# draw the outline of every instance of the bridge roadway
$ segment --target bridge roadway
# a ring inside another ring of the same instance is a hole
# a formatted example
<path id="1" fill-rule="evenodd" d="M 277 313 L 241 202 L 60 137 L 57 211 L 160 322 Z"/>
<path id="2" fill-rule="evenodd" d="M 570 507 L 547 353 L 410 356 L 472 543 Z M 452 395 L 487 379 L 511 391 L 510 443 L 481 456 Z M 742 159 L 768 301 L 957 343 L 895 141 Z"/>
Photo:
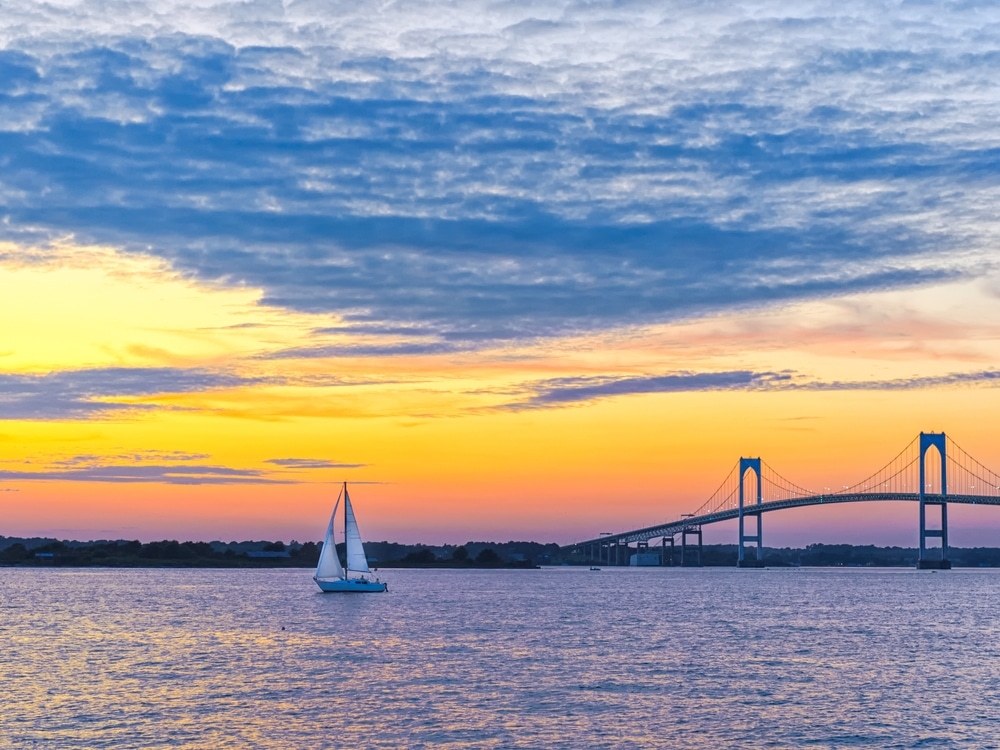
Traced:
<path id="1" fill-rule="evenodd" d="M 657 537 L 674 536 L 685 529 L 739 518 L 740 512 L 738 507 L 697 516 L 686 517 L 676 521 L 615 534 L 606 535 L 568 545 L 562 548 L 566 553 L 592 545 L 627 544 L 634 542 L 644 542 Z M 851 494 L 824 494 L 756 504 L 746 504 L 743 509 L 743 516 L 754 516 L 768 512 L 792 508 L 855 502 L 898 501 L 920 502 L 919 493 L 855 493 Z M 942 502 L 977 505 L 1000 505 L 1000 497 L 956 494 L 925 494 L 926 503 L 938 503 Z"/>

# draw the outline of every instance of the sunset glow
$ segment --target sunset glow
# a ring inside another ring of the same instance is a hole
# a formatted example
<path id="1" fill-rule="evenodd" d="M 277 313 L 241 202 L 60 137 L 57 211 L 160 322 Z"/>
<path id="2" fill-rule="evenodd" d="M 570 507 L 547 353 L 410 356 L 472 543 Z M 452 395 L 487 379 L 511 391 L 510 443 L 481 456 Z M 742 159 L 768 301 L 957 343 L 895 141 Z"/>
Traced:
<path id="1" fill-rule="evenodd" d="M 0 48 L 0 166 L 0 535 L 73 538 L 318 540 L 340 482 L 351 482 L 368 539 L 434 543 L 518 539 L 564 543 L 673 519 L 700 506 L 741 456 L 761 456 L 790 480 L 816 490 L 853 483 L 886 463 L 920 431 L 944 431 L 980 462 L 999 471 L 1000 312 L 995 125 L 1000 106 L 988 64 L 969 54 L 968 19 L 942 20 L 899 8 L 911 27 L 858 4 L 828 35 L 781 29 L 780 4 L 719 17 L 693 8 L 654 18 L 634 7 L 618 25 L 601 8 L 571 5 L 534 17 L 519 6 L 462 6 L 431 22 L 413 3 L 328 19 L 301 3 L 274 10 L 225 3 L 150 9 L 149 17 L 108 19 L 86 1 L 72 4 L 73 22 L 10 5 L 22 22 L 5 27 Z M 776 515 L 765 522 L 768 544 L 915 543 L 915 507 L 890 505 L 849 515 L 827 507 Z M 964 507 L 953 512 L 953 545 L 1000 545 L 1000 512 Z M 906 53 L 921 62 L 884 71 L 875 60 Z M 732 528 L 721 525 L 705 541 L 733 542 Z"/>

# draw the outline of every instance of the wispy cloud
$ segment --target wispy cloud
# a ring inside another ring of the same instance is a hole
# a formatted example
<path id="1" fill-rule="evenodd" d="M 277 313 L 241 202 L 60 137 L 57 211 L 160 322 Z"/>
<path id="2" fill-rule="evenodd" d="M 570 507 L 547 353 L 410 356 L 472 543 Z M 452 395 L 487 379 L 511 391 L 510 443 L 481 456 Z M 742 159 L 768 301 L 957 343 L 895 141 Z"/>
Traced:
<path id="1" fill-rule="evenodd" d="M 208 462 L 211 455 L 179 451 L 139 450 L 104 455 L 94 454 L 33 458 L 20 462 L 28 468 L 23 470 L 0 470 L 0 481 L 57 481 L 123 483 L 155 483 L 179 485 L 214 484 L 286 484 L 302 482 L 286 472 L 264 469 L 230 467 Z M 364 463 L 350 463 L 308 458 L 267 459 L 264 463 L 280 469 L 303 470 L 330 469 L 351 469 L 365 467 Z"/>
<path id="2" fill-rule="evenodd" d="M 696 373 L 687 372 L 641 377 L 571 378 L 547 380 L 527 387 L 534 392 L 525 400 L 505 404 L 501 409 L 512 411 L 557 407 L 615 397 L 638 394 L 761 389 L 788 382 L 793 378 L 789 373 L 757 373 L 749 371 L 730 371 L 726 372 Z"/>
<path id="3" fill-rule="evenodd" d="M 953 373 L 942 375 L 882 380 L 814 382 L 797 383 L 790 386 L 801 389 L 837 391 L 842 390 L 913 390 L 962 385 L 1000 386 L 1000 370 L 984 370 L 982 371 Z"/>
<path id="4" fill-rule="evenodd" d="M 373 357 L 425 355 L 451 353 L 467 350 L 471 347 L 441 342 L 404 342 L 402 343 L 329 345 L 284 349 L 261 356 L 265 359 L 300 359 L 343 357 Z"/>
<path id="5" fill-rule="evenodd" d="M 0 237 L 39 240 L 68 234 L 155 254 L 200 277 L 261 287 L 268 303 L 309 311 L 331 311 L 390 330 L 400 322 L 434 329 L 442 342 L 520 339 L 661 320 L 738 306 L 922 284 L 995 269 L 995 206 L 1000 194 L 1000 96 L 993 95 L 1000 11 L 985 6 L 822 2 L 807 7 L 762 1 L 734 5 L 467 2 L 442 15 L 423 0 L 407 0 L 374 10 L 364 3 L 332 13 L 314 3 L 140 3 L 109 16 L 105 3 L 83 0 L 68 8 L 8 0 L 0 40 Z M 369 354 L 392 356 L 402 348 L 373 346 Z"/>
<path id="6" fill-rule="evenodd" d="M 91 369 L 63 371 L 37 375 L 0 374 L 0 419 L 65 420 L 108 418 L 156 408 L 151 404 L 141 402 L 142 398 L 165 394 L 185 393 L 246 385 L 253 381 L 228 374 L 196 369 L 168 368 L 95 368 Z"/>
<path id="7" fill-rule="evenodd" d="M 351 469 L 364 467 L 367 464 L 359 463 L 349 463 L 318 459 L 300 458 L 283 458 L 279 459 L 268 459 L 264 462 L 284 468 L 301 470 L 324 469 Z"/>
<path id="8" fill-rule="evenodd" d="M 290 483 L 285 479 L 269 476 L 257 470 L 228 468 L 223 466 L 201 465 L 123 465 L 109 464 L 77 469 L 54 469 L 35 471 L 12 471 L 0 470 L 0 481 L 62 481 L 118 483 L 159 483 L 179 485 L 223 484 L 271 484 Z"/>
<path id="9" fill-rule="evenodd" d="M 110 454 L 80 454 L 58 459 L 51 462 L 53 466 L 76 467 L 82 466 L 91 467 L 107 463 L 131 463 L 135 464 L 159 461 L 177 463 L 201 461 L 211 458 L 209 454 L 178 451 L 139 450 L 122 453 Z"/>
<path id="10" fill-rule="evenodd" d="M 743 390 L 880 391 L 915 390 L 959 385 L 980 386 L 1000 386 L 1000 370 L 981 371 L 897 379 L 849 381 L 825 381 L 789 371 L 775 372 L 732 371 L 697 373 L 688 372 L 634 377 L 596 377 L 553 379 L 524 385 L 521 391 L 529 394 L 524 398 L 497 406 L 502 411 L 518 411 L 560 407 L 617 397 L 641 394 Z"/>

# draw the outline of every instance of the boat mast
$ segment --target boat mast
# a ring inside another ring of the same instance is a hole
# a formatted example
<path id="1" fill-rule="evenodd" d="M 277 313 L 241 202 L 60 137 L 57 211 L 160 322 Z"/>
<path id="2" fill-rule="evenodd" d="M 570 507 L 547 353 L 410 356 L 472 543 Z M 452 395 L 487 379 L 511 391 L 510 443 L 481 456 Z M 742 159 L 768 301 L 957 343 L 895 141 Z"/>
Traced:
<path id="1" fill-rule="evenodd" d="M 344 576 L 345 580 L 349 580 L 349 563 L 347 547 L 347 507 L 349 503 L 349 499 L 347 493 L 346 481 L 343 482 L 344 508 L 344 524 L 345 546 L 345 559 Z"/>

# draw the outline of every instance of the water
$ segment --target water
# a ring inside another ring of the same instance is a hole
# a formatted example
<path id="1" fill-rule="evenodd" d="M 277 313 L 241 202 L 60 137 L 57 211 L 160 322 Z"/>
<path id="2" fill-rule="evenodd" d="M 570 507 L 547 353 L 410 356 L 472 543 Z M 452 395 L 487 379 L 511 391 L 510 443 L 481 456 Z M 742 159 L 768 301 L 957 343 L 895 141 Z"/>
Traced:
<path id="1" fill-rule="evenodd" d="M 563 569 L 532 571 L 385 570 L 388 594 L 322 595 L 306 570 L 200 570 L 0 569 L 0 748 L 689 748 L 1000 747 L 1000 634 L 996 621 L 1000 571 L 643 569 Z"/>

